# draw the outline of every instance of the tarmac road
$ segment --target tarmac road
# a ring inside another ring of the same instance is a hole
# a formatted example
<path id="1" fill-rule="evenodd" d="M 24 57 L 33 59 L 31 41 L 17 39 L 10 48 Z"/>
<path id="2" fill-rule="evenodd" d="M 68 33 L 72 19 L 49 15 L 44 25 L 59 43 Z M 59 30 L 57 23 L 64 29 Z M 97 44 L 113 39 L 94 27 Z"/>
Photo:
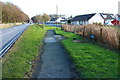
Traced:
<path id="1" fill-rule="evenodd" d="M 8 28 L 2 29 L 0 29 L 0 51 L 4 48 L 5 48 L 7 44 L 9 44 L 10 41 L 19 33 L 27 28 L 30 24 L 25 24 L 21 25 Z M 1 52 L 0 55 L 2 54 Z"/>

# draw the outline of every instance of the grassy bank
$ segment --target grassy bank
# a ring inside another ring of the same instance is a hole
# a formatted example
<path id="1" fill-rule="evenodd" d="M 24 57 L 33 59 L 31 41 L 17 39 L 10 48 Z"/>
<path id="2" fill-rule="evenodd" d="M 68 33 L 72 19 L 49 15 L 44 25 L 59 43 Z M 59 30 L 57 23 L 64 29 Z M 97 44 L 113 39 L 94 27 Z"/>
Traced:
<path id="1" fill-rule="evenodd" d="M 80 43 L 73 42 L 73 38 L 76 38 L 80 40 L 85 41 L 82 37 L 78 37 L 80 36 L 74 34 L 74 33 L 65 32 L 61 30 L 56 30 L 56 33 L 64 36 L 65 37 L 69 38 L 67 39 L 62 41 L 62 43 L 67 51 L 68 51 L 71 58 L 72 58 L 73 62 L 75 65 L 77 69 L 80 73 L 81 74 L 79 74 L 81 78 L 117 78 L 118 76 L 118 53 L 113 52 L 109 50 L 103 48 L 97 45 L 91 44 L 90 42 Z"/>
<path id="2" fill-rule="evenodd" d="M 0 29 L 8 28 L 11 27 L 21 25 L 23 23 L 3 23 L 5 24 L 0 24 Z"/>
<path id="3" fill-rule="evenodd" d="M 43 39 L 45 35 L 47 30 L 51 29 L 51 27 L 45 27 L 43 30 L 41 27 L 34 25 L 32 26 L 30 26 L 20 38 L 9 51 L 7 54 L 6 52 L 6 54 L 2 60 L 2 73 L 3 71 L 2 76 L 4 78 L 24 78 L 28 76 L 25 76 L 32 73 L 30 71 L 32 67 L 32 63 L 34 59 L 38 56 L 40 48 L 43 44 Z"/>

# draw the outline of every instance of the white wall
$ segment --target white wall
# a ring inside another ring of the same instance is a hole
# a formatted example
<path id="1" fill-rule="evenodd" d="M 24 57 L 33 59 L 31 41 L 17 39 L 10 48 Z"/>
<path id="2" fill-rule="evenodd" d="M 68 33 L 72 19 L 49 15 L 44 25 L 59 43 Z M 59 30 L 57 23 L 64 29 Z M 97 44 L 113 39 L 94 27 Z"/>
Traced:
<path id="1" fill-rule="evenodd" d="M 104 24 L 104 20 L 99 13 L 97 13 L 89 20 L 89 24 L 91 24 L 95 22 Z"/>
<path id="2" fill-rule="evenodd" d="M 84 25 L 89 24 L 88 21 L 73 21 L 72 24 L 75 25 Z"/>
<path id="3" fill-rule="evenodd" d="M 65 20 L 63 19 L 61 17 L 59 18 L 55 21 L 60 22 L 61 20 Z"/>
<path id="4" fill-rule="evenodd" d="M 73 21 L 72 24 L 75 25 L 79 25 L 79 21 Z"/>
<path id="5" fill-rule="evenodd" d="M 108 19 L 110 20 L 106 20 L 105 23 L 107 25 L 114 25 L 110 22 L 114 20 L 115 19 Z"/>

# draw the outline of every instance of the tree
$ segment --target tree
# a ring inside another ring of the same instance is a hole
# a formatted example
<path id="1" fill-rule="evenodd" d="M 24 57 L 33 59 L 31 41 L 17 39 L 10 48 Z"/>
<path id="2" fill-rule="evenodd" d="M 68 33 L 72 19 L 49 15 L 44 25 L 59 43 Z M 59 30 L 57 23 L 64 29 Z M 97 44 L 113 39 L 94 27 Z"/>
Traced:
<path id="1" fill-rule="evenodd" d="M 0 0 L 0 23 L 2 23 L 2 2 Z"/>
<path id="2" fill-rule="evenodd" d="M 45 22 L 49 20 L 51 18 L 46 14 L 42 14 L 44 15 L 38 15 L 34 16 L 31 18 L 33 21 L 34 22 L 39 22 L 37 21 L 41 22 Z"/>
<path id="3" fill-rule="evenodd" d="M 41 22 L 45 22 L 49 20 L 50 18 L 47 14 L 43 14 L 41 20 Z"/>
<path id="4" fill-rule="evenodd" d="M 6 23 L 11 22 L 9 23 L 16 22 L 23 22 L 28 20 L 29 19 L 28 16 L 29 15 L 27 15 L 17 6 L 9 2 L 3 3 L 2 1 L 2 21 Z"/>
<path id="5" fill-rule="evenodd" d="M 41 20 L 41 15 L 38 15 L 34 16 L 31 18 L 34 23 L 35 21 L 35 23 Z"/>

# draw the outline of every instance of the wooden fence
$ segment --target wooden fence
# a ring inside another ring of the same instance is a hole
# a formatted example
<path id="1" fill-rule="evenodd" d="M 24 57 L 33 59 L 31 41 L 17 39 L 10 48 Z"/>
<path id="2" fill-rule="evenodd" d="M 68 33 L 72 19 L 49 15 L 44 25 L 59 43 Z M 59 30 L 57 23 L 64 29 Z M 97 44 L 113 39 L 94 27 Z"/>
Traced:
<path id="1" fill-rule="evenodd" d="M 89 24 L 89 25 L 80 26 L 76 25 L 78 26 L 74 25 L 62 25 L 62 29 L 66 31 L 73 32 L 79 35 L 83 35 L 81 36 L 91 39 L 91 35 L 95 36 L 94 37 L 94 41 L 99 42 L 99 43 L 104 45 L 110 48 L 111 49 L 115 49 L 120 50 L 120 33 L 118 29 L 120 28 L 117 29 L 112 27 L 110 27 L 102 26 Z"/>

